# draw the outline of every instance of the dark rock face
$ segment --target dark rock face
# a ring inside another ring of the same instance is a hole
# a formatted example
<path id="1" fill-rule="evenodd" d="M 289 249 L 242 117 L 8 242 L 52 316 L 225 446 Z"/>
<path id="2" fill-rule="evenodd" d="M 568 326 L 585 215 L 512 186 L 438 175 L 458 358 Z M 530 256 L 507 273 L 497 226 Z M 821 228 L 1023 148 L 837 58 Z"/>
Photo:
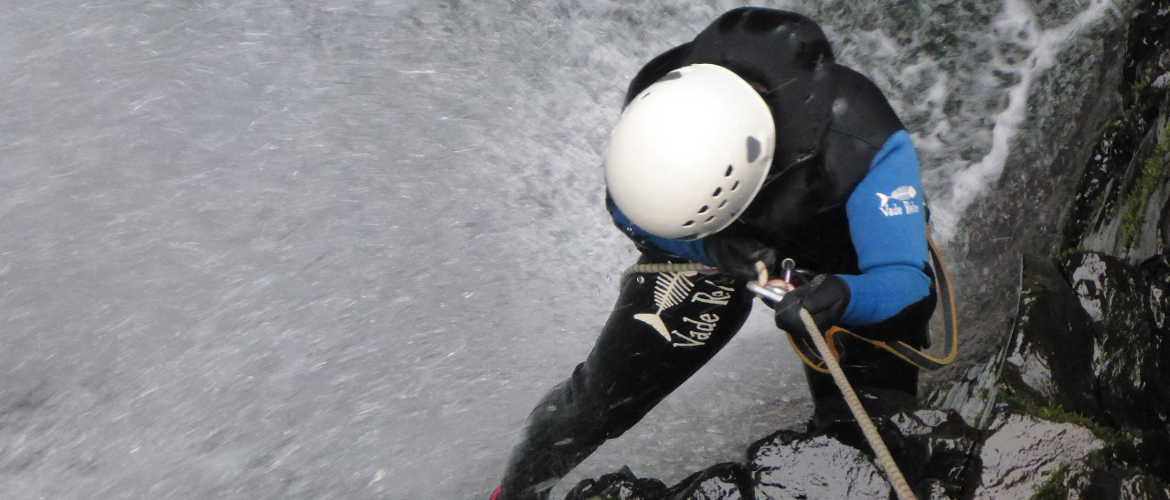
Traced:
<path id="1" fill-rule="evenodd" d="M 1170 106 L 1170 6 L 1165 0 L 1143 2 L 1132 22 L 1119 94 L 1123 106 L 1115 118 L 1107 121 L 1078 181 L 1076 196 L 1071 199 L 1062 224 L 1062 248 L 1092 250 L 1120 257 L 1130 263 L 1135 263 L 1167 249 L 1166 214 L 1170 207 L 1170 123 L 1167 119 Z"/>
<path id="2" fill-rule="evenodd" d="M 1014 395 L 1033 401 L 1052 401 L 1061 406 L 1084 414 L 1099 415 L 1100 411 L 1095 399 L 1093 373 L 1085 368 L 1092 360 L 1094 335 L 1090 325 L 1090 319 L 1055 266 L 1044 259 L 1024 256 L 1018 319 L 1012 334 L 1000 381 Z"/>
<path id="3" fill-rule="evenodd" d="M 1165 384 L 1167 369 L 1166 337 L 1155 326 L 1154 317 L 1164 313 L 1164 301 L 1155 295 L 1158 286 L 1148 284 L 1142 270 L 1110 256 L 1091 252 L 1070 255 L 1064 263 L 1078 299 L 1092 320 L 1094 345 L 1089 366 L 1096 385 L 1097 398 L 1108 422 L 1114 425 L 1147 428 L 1167 425 L 1170 414 L 1170 395 Z"/>
<path id="4" fill-rule="evenodd" d="M 1165 254 L 1151 258 L 1141 265 L 1141 272 L 1148 287 L 1145 294 L 1147 301 L 1146 306 L 1150 313 L 1151 326 L 1158 337 L 1164 339 L 1170 336 L 1170 257 Z M 1170 209 L 1170 203 L 1166 206 Z"/>
<path id="5" fill-rule="evenodd" d="M 1105 499 L 1170 499 L 1164 464 L 1166 442 L 1153 440 L 1148 436 L 1131 435 L 1120 439 L 1109 447 L 1091 453 L 1082 461 L 1071 464 L 1054 474 L 1048 483 L 1049 489 L 1068 492 L 1068 498 Z M 1153 448 L 1164 448 L 1158 452 Z"/>
<path id="6" fill-rule="evenodd" d="M 1021 268 L 1021 287 L 1016 323 L 997 355 L 955 385 L 928 398 L 931 405 L 948 404 L 971 410 L 984 434 L 979 446 L 980 471 L 974 498 L 1028 498 L 1035 492 L 1042 498 L 1161 498 L 1170 472 L 1170 438 L 1163 420 L 1168 401 L 1161 392 L 1159 380 L 1165 380 L 1161 360 L 1167 358 L 1162 337 L 1151 333 L 1149 299 L 1144 299 L 1143 274 L 1135 267 L 1097 252 L 1070 254 L 1064 267 L 1041 257 L 1025 256 Z"/>

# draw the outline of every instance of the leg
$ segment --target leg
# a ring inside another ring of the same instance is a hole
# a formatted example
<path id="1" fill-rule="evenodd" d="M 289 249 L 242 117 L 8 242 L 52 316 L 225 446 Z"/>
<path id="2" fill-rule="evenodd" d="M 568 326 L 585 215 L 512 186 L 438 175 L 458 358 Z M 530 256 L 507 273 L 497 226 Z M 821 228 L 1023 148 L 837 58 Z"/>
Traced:
<path id="1" fill-rule="evenodd" d="M 752 297 L 746 290 L 734 288 L 731 280 L 725 277 L 694 274 L 660 273 L 656 274 L 632 274 L 624 279 L 620 296 L 594 347 L 585 361 L 577 366 L 569 378 L 552 389 L 530 413 L 525 434 L 513 451 L 504 479 L 501 499 L 543 499 L 557 480 L 586 458 L 606 440 L 620 436 L 717 353 L 741 327 L 750 312 Z M 639 262 L 651 261 L 645 256 Z"/>
<path id="2" fill-rule="evenodd" d="M 842 335 L 840 340 L 841 366 L 847 377 L 859 393 L 881 393 L 886 399 L 901 397 L 912 400 L 917 396 L 919 369 L 888 352 L 846 335 Z M 869 338 L 891 341 L 901 341 L 921 350 L 929 345 L 929 321 L 937 300 L 933 287 L 930 295 L 909 306 L 897 315 L 881 323 L 853 329 L 855 333 Z M 843 399 L 831 376 L 814 371 L 806 367 L 805 371 L 814 403 L 814 424 L 818 426 L 843 418 L 851 418 Z"/>

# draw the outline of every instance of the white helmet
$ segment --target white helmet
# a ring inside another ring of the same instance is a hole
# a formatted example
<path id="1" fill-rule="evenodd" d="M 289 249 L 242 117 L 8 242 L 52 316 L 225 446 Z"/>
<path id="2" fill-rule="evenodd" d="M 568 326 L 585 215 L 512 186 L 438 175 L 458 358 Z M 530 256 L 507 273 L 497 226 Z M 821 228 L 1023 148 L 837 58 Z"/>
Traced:
<path id="1" fill-rule="evenodd" d="M 670 239 L 695 239 L 720 231 L 734 221 L 750 203 L 763 185 L 770 168 L 775 144 L 775 126 L 768 106 L 750 84 L 730 70 L 718 65 L 694 64 L 673 71 L 644 90 L 628 104 L 612 133 L 606 156 L 606 180 L 609 193 L 616 205 L 635 225 L 657 236 Z"/>

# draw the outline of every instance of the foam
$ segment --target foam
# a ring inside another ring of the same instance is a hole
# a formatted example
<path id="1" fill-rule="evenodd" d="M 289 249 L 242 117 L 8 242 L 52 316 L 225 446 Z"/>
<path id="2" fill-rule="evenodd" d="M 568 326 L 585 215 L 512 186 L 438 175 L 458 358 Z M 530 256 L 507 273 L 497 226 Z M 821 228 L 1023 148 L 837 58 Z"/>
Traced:
<path id="1" fill-rule="evenodd" d="M 1033 85 L 1042 74 L 1053 66 L 1058 56 L 1072 36 L 1096 23 L 1112 9 L 1112 3 L 1102 0 L 1094 0 L 1085 10 L 1063 25 L 1046 30 L 1041 30 L 1035 13 L 1025 0 L 1004 0 L 1002 12 L 993 20 L 993 27 L 1001 42 L 1007 41 L 1027 51 L 1023 61 L 1013 61 L 1010 56 L 998 51 L 993 62 L 1001 69 L 1007 70 L 1019 77 L 1018 83 L 1007 89 L 1008 106 L 995 117 L 992 130 L 991 149 L 978 161 L 963 169 L 953 176 L 950 193 L 933 206 L 935 230 L 943 241 L 952 241 L 957 234 L 960 216 L 1001 177 L 1013 143 L 1027 117 L 1027 103 Z"/>

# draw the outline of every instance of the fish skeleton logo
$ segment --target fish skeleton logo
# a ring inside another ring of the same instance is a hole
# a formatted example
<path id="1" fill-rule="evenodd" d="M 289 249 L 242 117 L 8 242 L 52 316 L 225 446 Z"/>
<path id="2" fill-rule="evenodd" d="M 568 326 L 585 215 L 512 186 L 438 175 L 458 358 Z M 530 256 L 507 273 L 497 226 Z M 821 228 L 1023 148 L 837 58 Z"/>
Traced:
<path id="1" fill-rule="evenodd" d="M 634 319 L 643 322 L 652 328 L 674 347 L 696 347 L 704 345 L 717 325 L 720 316 L 712 312 L 699 313 L 697 320 L 686 316 L 681 317 L 687 331 L 686 333 L 668 327 L 662 317 L 663 312 L 689 301 L 724 307 L 729 302 L 734 288 L 719 285 L 706 280 L 702 282 L 716 288 L 707 292 L 693 292 L 696 284 L 692 279 L 698 272 L 685 272 L 683 273 L 659 273 L 655 283 L 654 303 L 658 310 L 653 313 L 640 313 L 634 315 Z"/>
<path id="2" fill-rule="evenodd" d="M 881 193 L 875 193 L 880 202 L 879 209 L 886 217 L 918 213 L 921 207 L 913 200 L 918 194 L 916 189 L 912 186 L 900 186 L 888 195 Z"/>

